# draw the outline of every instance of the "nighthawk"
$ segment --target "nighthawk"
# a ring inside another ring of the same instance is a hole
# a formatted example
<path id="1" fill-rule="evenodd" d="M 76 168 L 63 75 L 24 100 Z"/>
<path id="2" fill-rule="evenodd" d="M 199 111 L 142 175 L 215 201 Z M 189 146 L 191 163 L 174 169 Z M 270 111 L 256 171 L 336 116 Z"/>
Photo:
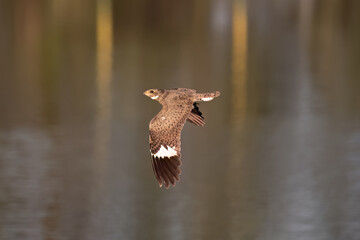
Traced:
<path id="1" fill-rule="evenodd" d="M 220 92 L 216 91 L 208 93 L 196 93 L 196 91 L 192 89 L 181 88 L 169 89 L 171 90 L 159 89 L 150 89 L 144 92 L 145 95 L 158 102 L 162 105 L 161 111 L 151 120 L 149 125 L 150 135 L 149 134 L 150 151 L 152 159 L 152 167 L 156 178 L 161 188 L 164 183 L 166 188 L 169 188 L 170 184 L 174 186 L 179 180 L 181 162 L 180 158 L 181 146 L 180 138 L 182 129 L 186 121 L 188 121 L 198 126 L 204 126 L 204 119 L 197 105 L 197 102 L 202 101 L 210 101 L 219 96 Z"/>

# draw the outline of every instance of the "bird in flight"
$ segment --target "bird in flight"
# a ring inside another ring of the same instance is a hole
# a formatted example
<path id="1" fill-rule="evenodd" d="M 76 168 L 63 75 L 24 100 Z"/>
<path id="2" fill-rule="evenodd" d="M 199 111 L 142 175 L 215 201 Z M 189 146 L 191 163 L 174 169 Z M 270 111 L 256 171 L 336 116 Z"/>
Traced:
<path id="1" fill-rule="evenodd" d="M 144 92 L 145 95 L 158 102 L 162 105 L 162 109 L 150 122 L 149 127 L 150 133 L 149 137 L 150 151 L 152 159 L 152 167 L 156 178 L 161 188 L 164 184 L 167 189 L 170 185 L 174 186 L 179 180 L 181 162 L 180 158 L 181 146 L 180 138 L 182 129 L 186 121 L 188 121 L 198 126 L 204 126 L 204 119 L 197 105 L 197 102 L 202 101 L 210 101 L 219 96 L 220 92 L 216 91 L 208 93 L 196 93 L 196 91 L 192 89 L 180 88 L 168 89 L 170 90 L 160 89 L 150 89 Z"/>

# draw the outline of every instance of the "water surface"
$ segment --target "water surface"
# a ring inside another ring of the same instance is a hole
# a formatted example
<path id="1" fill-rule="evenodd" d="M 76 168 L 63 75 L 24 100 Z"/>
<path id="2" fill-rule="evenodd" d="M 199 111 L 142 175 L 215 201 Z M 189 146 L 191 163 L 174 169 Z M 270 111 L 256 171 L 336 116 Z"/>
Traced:
<path id="1" fill-rule="evenodd" d="M 0 239 L 249 239 L 268 240 L 309 239 L 318 240 L 360 240 L 360 68 L 360 5 L 355 1 L 262 1 L 143 1 L 55 1 L 35 1 L 4 2 L 0 6 Z M 162 107 L 141 94 L 148 88 L 187 87 L 203 92 L 217 90 L 223 94 L 213 102 L 200 104 L 206 123 L 204 128 L 187 123 L 182 134 L 182 169 L 181 180 L 176 187 L 168 190 L 159 188 L 152 172 L 148 146 L 148 122 Z"/>

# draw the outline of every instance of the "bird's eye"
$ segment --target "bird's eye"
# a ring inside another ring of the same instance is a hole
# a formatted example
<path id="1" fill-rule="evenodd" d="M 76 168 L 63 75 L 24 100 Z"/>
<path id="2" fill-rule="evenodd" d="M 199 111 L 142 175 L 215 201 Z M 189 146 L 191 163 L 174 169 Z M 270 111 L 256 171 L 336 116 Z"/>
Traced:
<path id="1" fill-rule="evenodd" d="M 154 91 L 152 90 L 150 90 L 150 93 L 154 93 Z"/>

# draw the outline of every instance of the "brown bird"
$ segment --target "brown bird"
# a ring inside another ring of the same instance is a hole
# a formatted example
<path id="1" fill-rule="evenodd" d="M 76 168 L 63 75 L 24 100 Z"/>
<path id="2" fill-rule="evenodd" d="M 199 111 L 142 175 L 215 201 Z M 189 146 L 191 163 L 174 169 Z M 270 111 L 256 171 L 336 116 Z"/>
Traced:
<path id="1" fill-rule="evenodd" d="M 198 126 L 204 126 L 204 119 L 197 105 L 197 102 L 202 101 L 210 101 L 219 96 L 220 92 L 217 91 L 209 93 L 196 93 L 194 89 L 179 88 L 167 90 L 159 89 L 150 89 L 144 92 L 144 94 L 152 99 L 157 101 L 163 106 L 160 112 L 150 121 L 149 128 L 150 132 L 149 139 L 153 170 L 160 187 L 164 184 L 167 189 L 170 185 L 174 186 L 179 180 L 181 162 L 180 158 L 181 146 L 180 138 L 182 129 L 186 121 L 188 121 Z"/>

